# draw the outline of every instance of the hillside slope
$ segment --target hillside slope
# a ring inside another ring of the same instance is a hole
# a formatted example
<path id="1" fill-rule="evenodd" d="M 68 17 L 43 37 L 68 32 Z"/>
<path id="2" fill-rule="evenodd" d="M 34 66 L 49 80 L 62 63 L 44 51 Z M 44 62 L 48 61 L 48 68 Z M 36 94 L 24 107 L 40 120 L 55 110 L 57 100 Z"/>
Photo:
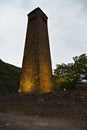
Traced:
<path id="1" fill-rule="evenodd" d="M 0 61 L 0 94 L 10 94 L 17 93 L 19 85 L 20 76 L 21 68 L 19 68 L 4 62 L 1 60 Z"/>

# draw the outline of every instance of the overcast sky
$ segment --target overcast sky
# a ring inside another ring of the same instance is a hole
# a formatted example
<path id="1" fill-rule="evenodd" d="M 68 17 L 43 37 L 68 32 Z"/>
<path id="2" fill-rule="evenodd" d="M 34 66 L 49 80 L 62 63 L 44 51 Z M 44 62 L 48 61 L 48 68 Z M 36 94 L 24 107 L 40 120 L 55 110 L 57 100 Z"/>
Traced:
<path id="1" fill-rule="evenodd" d="M 39 6 L 46 14 L 48 17 L 48 25 L 49 37 L 51 53 L 52 61 L 52 65 L 54 69 L 57 63 L 58 64 L 65 63 L 69 63 L 73 62 L 72 57 L 77 56 L 75 55 L 79 56 L 80 54 L 87 53 L 87 0 L 0 0 L 0 59 L 11 64 L 21 67 L 22 63 L 23 52 L 24 48 L 26 32 L 27 24 L 27 14 L 34 9 Z"/>

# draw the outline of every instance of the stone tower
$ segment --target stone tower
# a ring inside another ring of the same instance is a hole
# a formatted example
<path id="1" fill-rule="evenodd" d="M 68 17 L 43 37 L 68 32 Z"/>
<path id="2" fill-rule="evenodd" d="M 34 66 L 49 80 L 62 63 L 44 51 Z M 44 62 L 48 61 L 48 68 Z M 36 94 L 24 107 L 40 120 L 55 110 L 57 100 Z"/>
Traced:
<path id="1" fill-rule="evenodd" d="M 20 83 L 20 87 L 19 92 L 29 93 L 36 92 L 40 92 L 44 93 L 47 92 L 51 92 L 52 90 L 52 73 L 51 62 L 50 51 L 49 44 L 47 22 L 47 17 L 39 7 L 37 8 L 28 14 L 28 23 L 26 37 L 24 53 L 22 68 L 21 78 Z"/>

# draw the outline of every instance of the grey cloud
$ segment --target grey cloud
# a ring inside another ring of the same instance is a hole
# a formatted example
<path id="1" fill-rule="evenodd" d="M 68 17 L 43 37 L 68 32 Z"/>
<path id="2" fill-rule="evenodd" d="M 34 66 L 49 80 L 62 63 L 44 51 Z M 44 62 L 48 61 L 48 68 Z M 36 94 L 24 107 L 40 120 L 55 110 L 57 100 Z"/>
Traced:
<path id="1" fill-rule="evenodd" d="M 87 12 L 83 9 L 86 4 L 86 0 L 55 0 L 55 3 L 54 0 L 17 0 L 11 1 L 13 0 L 3 0 L 3 4 L 1 3 L 2 1 L 0 1 L 0 19 L 1 17 L 0 24 L 0 57 L 4 59 L 4 61 L 14 64 L 18 66 L 21 66 L 22 58 L 23 54 L 23 50 L 26 32 L 27 17 L 27 13 L 33 9 L 38 6 L 40 6 L 42 10 L 46 13 L 49 19 L 48 18 L 49 34 L 49 38 L 50 42 L 52 59 L 53 63 L 53 68 L 55 68 L 55 65 L 64 62 L 71 62 L 72 58 L 73 57 L 82 53 L 86 53 L 87 51 L 87 44 L 86 46 L 87 40 L 87 35 L 86 37 L 87 31 Z"/>
<path id="2" fill-rule="evenodd" d="M 0 0 L 0 4 L 1 6 L 4 5 L 4 6 L 7 5 L 11 6 L 12 5 L 16 7 L 19 7 L 25 9 L 29 9 L 33 7 L 33 1 L 31 0 Z"/>
<path id="3" fill-rule="evenodd" d="M 73 0 L 73 3 L 78 5 L 79 4 L 83 5 L 82 6 L 82 10 L 84 13 L 87 12 L 87 0 Z"/>

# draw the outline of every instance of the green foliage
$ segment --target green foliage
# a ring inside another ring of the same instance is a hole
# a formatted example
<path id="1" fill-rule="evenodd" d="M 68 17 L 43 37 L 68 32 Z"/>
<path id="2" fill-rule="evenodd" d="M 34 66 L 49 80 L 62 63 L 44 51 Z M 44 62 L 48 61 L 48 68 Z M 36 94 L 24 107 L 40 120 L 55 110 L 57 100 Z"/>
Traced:
<path id="1" fill-rule="evenodd" d="M 0 94 L 13 94 L 18 92 L 19 83 L 20 79 L 20 73 L 21 69 L 12 65 L 5 63 L 4 62 L 0 60 Z"/>
<path id="2" fill-rule="evenodd" d="M 82 54 L 82 55 L 74 57 L 73 59 L 74 61 L 74 65 L 75 71 L 78 75 L 79 76 L 79 80 L 81 80 L 81 75 L 83 79 L 87 79 L 87 58 L 86 54 Z"/>
<path id="3" fill-rule="evenodd" d="M 54 69 L 54 74 L 55 78 L 54 79 L 54 83 L 55 89 L 68 89 L 73 88 L 83 80 L 81 79 L 87 79 L 87 58 L 86 54 L 82 54 L 82 55 L 74 57 L 74 59 L 73 57 L 74 63 L 72 63 L 64 64 L 64 63 L 60 65 L 60 64 L 57 65 L 55 71 Z"/>
<path id="4" fill-rule="evenodd" d="M 54 89 L 55 91 L 60 90 L 66 90 L 75 88 L 76 86 L 77 81 L 73 80 L 72 81 L 67 78 L 63 77 L 57 78 L 57 76 L 55 80 L 54 78 Z"/>

